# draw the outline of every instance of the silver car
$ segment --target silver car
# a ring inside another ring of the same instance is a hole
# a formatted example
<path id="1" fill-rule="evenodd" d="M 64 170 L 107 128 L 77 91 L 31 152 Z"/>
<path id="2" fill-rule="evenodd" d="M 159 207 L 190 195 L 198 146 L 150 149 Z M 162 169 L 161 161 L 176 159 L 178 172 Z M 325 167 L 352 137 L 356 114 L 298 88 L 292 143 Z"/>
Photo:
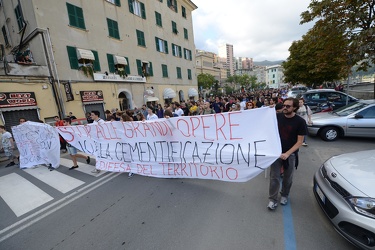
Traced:
<path id="1" fill-rule="evenodd" d="M 359 101 L 340 108 L 334 111 L 317 113 L 312 115 L 312 125 L 308 125 L 308 131 L 310 135 L 319 135 L 324 141 L 333 141 L 342 136 L 365 137 L 375 137 L 375 100 L 361 100 Z"/>
<path id="2" fill-rule="evenodd" d="M 313 191 L 317 201 L 336 229 L 340 234 L 355 245 L 362 249 L 375 249 L 375 163 L 375 150 L 362 151 L 335 156 L 326 161 L 315 174 Z"/>

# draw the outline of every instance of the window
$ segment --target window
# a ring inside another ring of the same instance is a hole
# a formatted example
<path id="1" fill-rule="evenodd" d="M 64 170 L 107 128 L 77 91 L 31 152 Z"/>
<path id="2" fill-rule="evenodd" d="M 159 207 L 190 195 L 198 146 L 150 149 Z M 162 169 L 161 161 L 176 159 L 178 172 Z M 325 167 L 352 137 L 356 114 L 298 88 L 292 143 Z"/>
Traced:
<path id="1" fill-rule="evenodd" d="M 172 21 L 172 31 L 174 34 L 178 34 L 177 26 L 176 22 Z"/>
<path id="2" fill-rule="evenodd" d="M 155 13 L 156 25 L 157 25 L 161 27 L 162 27 L 162 19 L 161 14 L 155 11 Z"/>
<path id="3" fill-rule="evenodd" d="M 106 1 L 116 5 L 117 6 L 121 6 L 120 0 L 106 0 Z"/>
<path id="4" fill-rule="evenodd" d="M 182 55 L 182 51 L 181 46 L 176 45 L 172 43 L 172 50 L 173 56 L 180 57 L 181 59 Z"/>
<path id="5" fill-rule="evenodd" d="M 7 30 L 5 24 L 2 28 L 2 32 L 4 39 L 5 45 L 6 47 L 10 46 L 9 38 Z"/>
<path id="6" fill-rule="evenodd" d="M 188 39 L 188 31 L 185 27 L 184 29 L 184 37 L 187 41 Z"/>
<path id="7" fill-rule="evenodd" d="M 187 60 L 192 60 L 192 55 L 191 50 L 185 49 L 184 47 L 184 58 Z"/>
<path id="8" fill-rule="evenodd" d="M 138 59 L 136 61 L 137 65 L 138 75 L 143 76 L 141 77 L 153 76 L 153 74 L 152 63 L 147 61 L 142 61 Z"/>
<path id="9" fill-rule="evenodd" d="M 168 77 L 168 70 L 167 65 L 163 64 L 162 65 L 162 76 L 166 78 Z"/>
<path id="10" fill-rule="evenodd" d="M 141 46 L 145 47 L 146 45 L 145 41 L 144 32 L 137 30 L 136 29 L 137 41 L 139 46 Z"/>
<path id="11" fill-rule="evenodd" d="M 177 78 L 179 79 L 182 79 L 181 68 L 180 67 L 176 67 L 177 74 Z"/>
<path id="12" fill-rule="evenodd" d="M 79 69 L 80 67 L 77 55 L 77 50 L 75 47 L 67 46 L 67 50 L 71 69 Z M 101 69 L 98 55 L 97 51 L 91 50 L 92 54 L 93 53 L 95 59 L 96 60 L 92 61 L 93 70 L 96 71 L 101 71 Z"/>
<path id="13" fill-rule="evenodd" d="M 155 37 L 156 49 L 158 52 L 162 52 L 163 53 L 168 54 L 168 42 L 157 37 Z"/>
<path id="14" fill-rule="evenodd" d="M 107 54 L 107 59 L 109 68 L 109 72 L 114 73 L 118 73 L 118 71 L 125 71 L 125 72 L 128 76 L 130 73 L 130 68 L 129 63 L 127 64 L 129 65 L 123 65 L 119 64 L 117 65 L 115 64 L 114 55 L 110 54 Z M 127 57 L 123 57 L 125 58 L 127 62 L 129 62 L 129 61 Z"/>
<path id="15" fill-rule="evenodd" d="M 191 80 L 192 80 L 192 76 L 191 69 L 187 69 L 188 79 Z"/>
<path id="16" fill-rule="evenodd" d="M 186 10 L 184 6 L 181 6 L 182 13 L 182 17 L 186 18 Z"/>
<path id="17" fill-rule="evenodd" d="M 19 5 L 17 5 L 15 9 L 15 13 L 18 26 L 20 32 L 23 29 L 24 25 L 24 21 L 22 13 L 21 6 Z"/>
<path id="18" fill-rule="evenodd" d="M 142 19 L 146 19 L 146 14 L 145 7 L 144 3 L 140 2 L 136 0 L 128 0 L 129 10 L 132 13 L 138 16 L 144 18 Z"/>
<path id="19" fill-rule="evenodd" d="M 108 18 L 107 19 L 108 30 L 109 32 L 109 36 L 117 39 L 120 39 L 119 33 L 118 24 L 117 22 Z"/>
<path id="20" fill-rule="evenodd" d="M 75 27 L 83 29 L 86 29 L 83 15 L 83 11 L 82 8 L 75 6 L 71 4 L 67 3 L 67 7 L 69 19 L 69 25 Z"/>
<path id="21" fill-rule="evenodd" d="M 178 12 L 177 1 L 178 0 L 167 0 L 167 5 L 169 8 L 177 13 Z"/>

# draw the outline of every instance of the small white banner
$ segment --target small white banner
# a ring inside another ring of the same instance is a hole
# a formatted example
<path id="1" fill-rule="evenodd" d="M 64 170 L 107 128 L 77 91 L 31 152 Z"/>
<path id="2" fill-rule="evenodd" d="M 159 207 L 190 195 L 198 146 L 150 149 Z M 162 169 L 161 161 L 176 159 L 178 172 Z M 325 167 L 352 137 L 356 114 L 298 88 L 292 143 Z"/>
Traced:
<path id="1" fill-rule="evenodd" d="M 145 176 L 167 178 L 195 178 L 239 182 L 247 181 L 256 176 L 273 163 L 281 155 L 281 147 L 275 110 L 271 108 L 262 108 L 253 110 L 214 114 L 212 115 L 178 117 L 140 122 L 107 122 L 103 124 L 95 124 L 61 127 L 55 128 L 65 140 L 78 149 L 89 154 L 96 155 L 96 168 L 104 171 L 121 172 L 130 172 Z"/>
<path id="2" fill-rule="evenodd" d="M 60 150 L 59 135 L 55 129 L 55 128 L 47 124 L 28 121 L 19 125 L 12 127 L 13 136 L 14 138 L 20 154 L 20 168 L 30 168 L 36 165 L 43 164 L 51 164 L 53 168 L 59 167 L 60 163 Z"/>

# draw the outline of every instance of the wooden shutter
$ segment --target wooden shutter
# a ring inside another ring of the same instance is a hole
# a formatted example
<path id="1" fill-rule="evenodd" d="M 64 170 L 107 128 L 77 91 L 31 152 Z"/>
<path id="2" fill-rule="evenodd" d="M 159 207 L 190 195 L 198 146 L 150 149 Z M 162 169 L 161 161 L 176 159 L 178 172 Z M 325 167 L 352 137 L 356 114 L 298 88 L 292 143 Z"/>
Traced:
<path id="1" fill-rule="evenodd" d="M 79 69 L 78 59 L 77 57 L 76 48 L 74 47 L 67 46 L 67 50 L 70 64 L 71 69 Z"/>

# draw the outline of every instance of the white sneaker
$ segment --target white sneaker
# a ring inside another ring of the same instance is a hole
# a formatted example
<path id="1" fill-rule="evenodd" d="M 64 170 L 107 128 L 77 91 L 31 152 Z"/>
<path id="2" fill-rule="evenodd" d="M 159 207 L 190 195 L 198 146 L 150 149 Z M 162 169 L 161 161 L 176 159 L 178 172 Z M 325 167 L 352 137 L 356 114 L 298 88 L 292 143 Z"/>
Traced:
<path id="1" fill-rule="evenodd" d="M 278 202 L 270 201 L 269 202 L 267 208 L 270 210 L 275 210 L 278 204 L 276 203 Z"/>
<path id="2" fill-rule="evenodd" d="M 281 196 L 280 204 L 282 205 L 286 205 L 288 202 L 288 198 L 283 196 Z"/>
<path id="3" fill-rule="evenodd" d="M 133 177 L 134 174 L 131 172 L 129 172 L 128 177 L 129 178 Z"/>
<path id="4" fill-rule="evenodd" d="M 102 171 L 98 169 L 93 169 L 95 170 L 91 171 L 91 173 L 100 173 Z"/>
<path id="5" fill-rule="evenodd" d="M 303 141 L 302 146 L 308 146 L 308 145 L 305 141 L 304 143 Z"/>

